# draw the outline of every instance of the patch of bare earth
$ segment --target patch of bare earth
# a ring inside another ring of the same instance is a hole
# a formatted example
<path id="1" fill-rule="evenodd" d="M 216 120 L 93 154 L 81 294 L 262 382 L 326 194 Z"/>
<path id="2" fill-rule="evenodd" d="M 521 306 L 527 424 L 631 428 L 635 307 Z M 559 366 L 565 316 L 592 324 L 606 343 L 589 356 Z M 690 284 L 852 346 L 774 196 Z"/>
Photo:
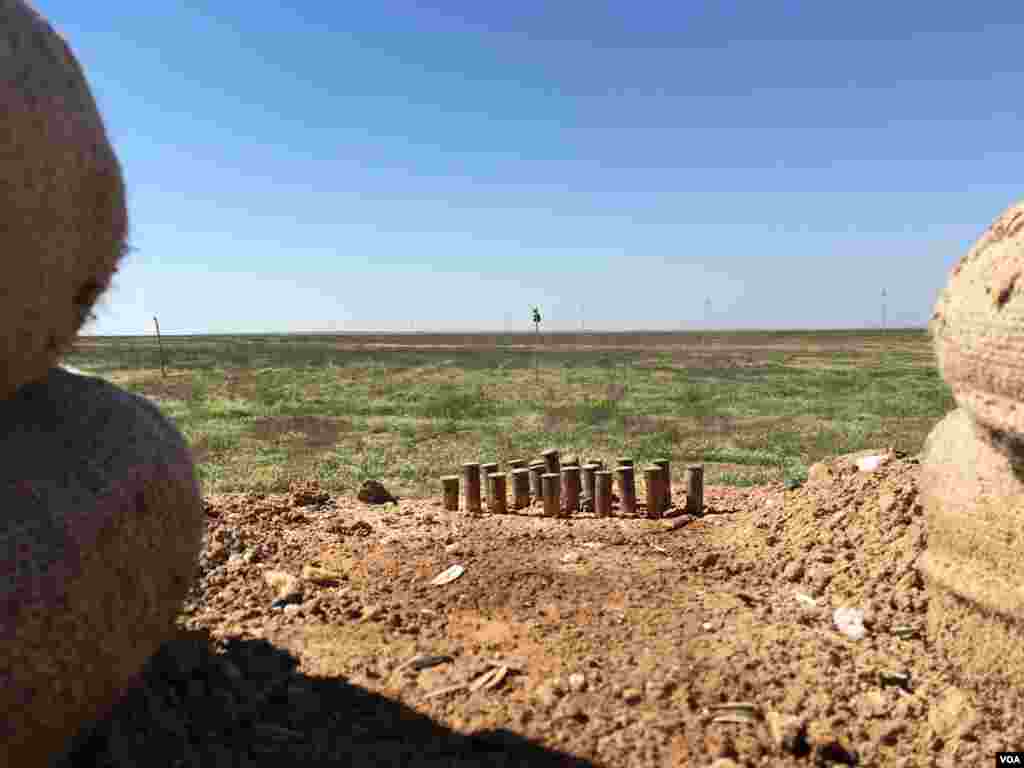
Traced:
<path id="1" fill-rule="evenodd" d="M 339 436 L 351 429 L 351 423 L 346 419 L 332 419 L 319 416 L 303 415 L 305 416 L 268 416 L 254 419 L 247 433 L 255 439 L 264 442 L 273 442 L 286 435 L 299 434 L 303 436 L 303 444 L 310 452 L 332 447 L 338 442 Z"/>
<path id="2" fill-rule="evenodd" d="M 192 371 L 171 370 L 165 378 L 159 370 L 138 369 L 130 371 L 121 371 L 107 375 L 109 380 L 119 386 L 140 390 L 146 396 L 157 402 L 163 402 L 171 400 L 189 400 L 194 395 L 194 385 Z"/>
<path id="3" fill-rule="evenodd" d="M 404 765 L 415 766 L 550 765 L 653 766 L 986 765 L 1024 732 L 1023 710 L 997 685 L 962 680 L 930 654 L 924 631 L 927 600 L 915 564 L 926 543 L 915 460 L 895 457 L 874 472 L 863 472 L 849 456 L 815 466 L 805 487 L 707 488 L 703 517 L 546 519 L 534 507 L 520 514 L 472 517 L 444 511 L 435 499 L 413 499 L 378 507 L 328 495 L 313 485 L 294 486 L 291 494 L 213 496 L 208 499 L 209 533 L 196 584 L 180 618 L 183 638 L 166 646 L 147 670 L 145 680 L 79 747 L 70 765 Z M 854 640 L 837 629 L 832 613 L 843 606 L 863 610 L 866 635 Z M 438 587 L 430 581 L 455 563 L 466 569 L 461 577 Z"/>

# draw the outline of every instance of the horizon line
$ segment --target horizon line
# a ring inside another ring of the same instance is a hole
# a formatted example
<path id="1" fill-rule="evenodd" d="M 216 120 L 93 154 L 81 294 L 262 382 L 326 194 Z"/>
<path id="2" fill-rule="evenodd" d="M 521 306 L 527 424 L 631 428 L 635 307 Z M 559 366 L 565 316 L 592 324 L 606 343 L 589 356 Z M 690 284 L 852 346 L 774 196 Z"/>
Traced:
<path id="1" fill-rule="evenodd" d="M 549 329 L 540 331 L 540 335 L 585 335 L 674 334 L 685 335 L 713 333 L 820 333 L 857 332 L 874 333 L 908 331 L 927 331 L 927 324 L 880 327 L 876 326 L 766 328 L 748 327 L 689 329 L 672 329 L 640 328 L 621 330 L 600 329 Z M 161 331 L 160 337 L 270 336 L 331 336 L 364 335 L 419 336 L 430 335 L 523 335 L 534 336 L 537 332 L 533 330 L 482 330 L 478 329 L 424 330 L 351 329 L 346 330 L 298 331 L 235 331 L 213 332 L 173 332 Z M 155 332 L 139 333 L 77 334 L 78 339 L 127 337 L 136 338 L 156 336 Z"/>

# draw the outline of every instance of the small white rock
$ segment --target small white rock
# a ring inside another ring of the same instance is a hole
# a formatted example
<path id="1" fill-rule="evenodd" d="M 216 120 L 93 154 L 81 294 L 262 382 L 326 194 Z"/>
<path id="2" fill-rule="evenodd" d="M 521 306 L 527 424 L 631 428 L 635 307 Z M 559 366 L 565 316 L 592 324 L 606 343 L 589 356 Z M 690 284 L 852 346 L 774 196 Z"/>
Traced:
<path id="1" fill-rule="evenodd" d="M 541 705 L 548 709 L 554 708 L 565 693 L 560 679 L 556 678 L 555 679 L 544 682 L 535 689 L 534 696 Z"/>
<path id="2" fill-rule="evenodd" d="M 889 460 L 889 456 L 884 454 L 879 455 L 873 455 L 860 458 L 856 462 L 858 469 L 864 472 L 873 472 Z"/>
<path id="3" fill-rule="evenodd" d="M 568 679 L 568 683 L 570 690 L 576 693 L 579 693 L 585 690 L 587 686 L 587 682 L 585 676 L 581 673 L 577 672 L 569 675 Z"/>
<path id="4" fill-rule="evenodd" d="M 864 619 L 863 611 L 854 608 L 846 607 L 840 607 L 835 610 L 833 614 L 833 620 L 836 627 L 840 632 L 852 640 L 861 640 L 866 634 L 866 630 L 863 623 Z"/>
<path id="5" fill-rule="evenodd" d="M 808 607 L 812 608 L 817 607 L 817 601 L 812 597 L 806 594 L 800 592 L 796 592 L 795 595 L 796 600 L 802 604 Z"/>
<path id="6" fill-rule="evenodd" d="M 266 583 L 274 590 L 277 597 L 282 598 L 302 590 L 302 584 L 298 577 L 292 575 L 284 571 L 269 569 L 263 572 L 263 577 Z"/>

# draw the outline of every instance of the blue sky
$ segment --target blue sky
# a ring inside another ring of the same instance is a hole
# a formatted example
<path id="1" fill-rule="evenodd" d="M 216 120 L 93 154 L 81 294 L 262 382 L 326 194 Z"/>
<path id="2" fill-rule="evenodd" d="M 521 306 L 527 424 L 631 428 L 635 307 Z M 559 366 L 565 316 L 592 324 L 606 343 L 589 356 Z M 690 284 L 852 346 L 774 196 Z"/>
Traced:
<path id="1" fill-rule="evenodd" d="M 37 0 L 37 6 L 71 42 L 91 81 L 127 175 L 133 246 L 87 333 L 146 333 L 156 314 L 165 333 L 391 330 L 528 329 L 530 303 L 540 303 L 549 329 L 700 328 L 862 328 L 880 322 L 881 290 L 886 289 L 890 325 L 923 325 L 952 264 L 992 219 L 1023 192 L 1022 114 L 1024 7 L 1021 3 L 649 2 L 453 2 L 293 3 L 262 2 L 82 3 L 78 0 Z"/>

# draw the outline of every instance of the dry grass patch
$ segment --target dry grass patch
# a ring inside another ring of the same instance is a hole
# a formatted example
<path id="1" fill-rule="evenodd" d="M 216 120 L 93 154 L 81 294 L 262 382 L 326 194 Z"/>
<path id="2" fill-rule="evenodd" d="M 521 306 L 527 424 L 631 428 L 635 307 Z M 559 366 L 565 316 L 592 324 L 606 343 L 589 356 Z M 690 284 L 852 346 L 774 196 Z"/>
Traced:
<path id="1" fill-rule="evenodd" d="M 214 385 L 213 390 L 225 398 L 245 400 L 253 399 L 258 391 L 257 375 L 252 369 L 233 368 L 224 370 L 223 384 L 219 386 Z"/>
<path id="2" fill-rule="evenodd" d="M 183 370 L 168 370 L 166 378 L 159 369 L 137 369 L 110 373 L 106 378 L 116 385 L 159 401 L 170 400 L 190 400 L 195 392 L 195 379 L 193 371 Z"/>
<path id="3" fill-rule="evenodd" d="M 262 442 L 277 443 L 296 435 L 306 449 L 316 451 L 332 447 L 337 444 L 340 436 L 352 430 L 351 420 L 314 416 L 300 415 L 298 416 L 274 416 L 257 418 L 251 421 L 247 433 L 249 437 Z"/>

